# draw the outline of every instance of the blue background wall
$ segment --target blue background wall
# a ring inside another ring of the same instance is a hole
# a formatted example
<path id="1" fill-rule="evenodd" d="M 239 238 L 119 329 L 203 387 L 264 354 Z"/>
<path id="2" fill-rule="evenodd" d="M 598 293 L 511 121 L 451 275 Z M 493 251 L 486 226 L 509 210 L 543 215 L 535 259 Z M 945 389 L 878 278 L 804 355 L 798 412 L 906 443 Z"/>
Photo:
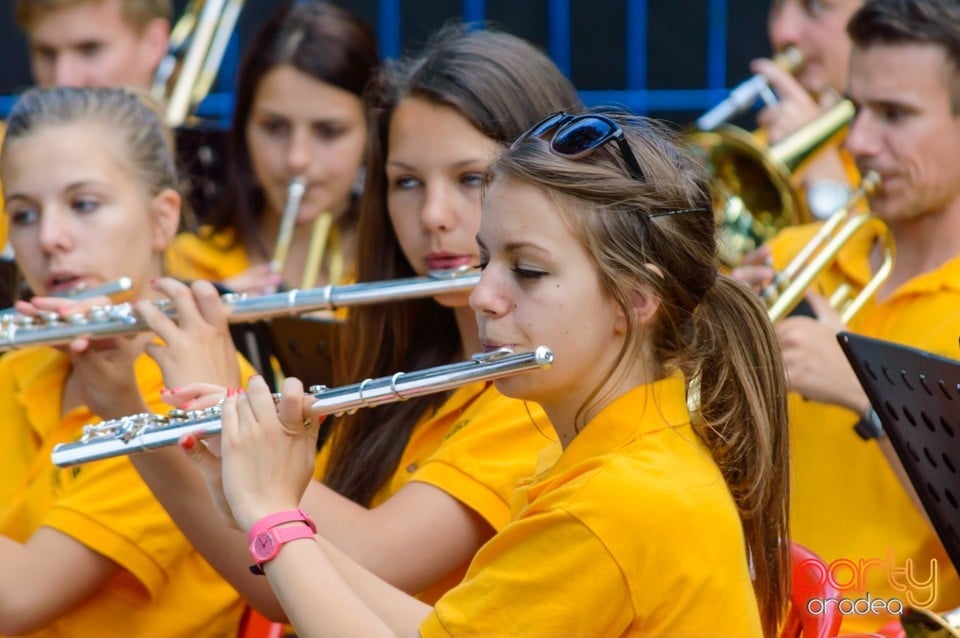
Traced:
<path id="1" fill-rule="evenodd" d="M 572 79 L 588 104 L 617 103 L 640 112 L 686 124 L 724 96 L 726 88 L 747 77 L 749 60 L 770 53 L 764 29 L 768 0 L 344 0 L 337 3 L 356 12 L 376 28 L 383 53 L 391 58 L 418 47 L 436 27 L 453 18 L 473 22 L 488 21 L 540 45 Z M 8 109 L 14 94 L 30 84 L 25 42 L 12 21 L 12 0 L 0 3 L 0 116 Z M 275 0 L 247 0 L 233 44 L 222 68 L 215 94 L 202 107 L 207 116 L 228 118 L 236 59 L 245 42 L 276 4 Z M 174 2 L 179 13 L 187 0 Z"/>

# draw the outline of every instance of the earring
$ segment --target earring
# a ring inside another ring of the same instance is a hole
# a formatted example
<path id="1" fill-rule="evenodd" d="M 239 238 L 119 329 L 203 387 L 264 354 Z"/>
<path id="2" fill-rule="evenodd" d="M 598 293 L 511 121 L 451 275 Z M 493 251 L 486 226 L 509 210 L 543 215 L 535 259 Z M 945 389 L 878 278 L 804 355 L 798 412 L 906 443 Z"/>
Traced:
<path id="1" fill-rule="evenodd" d="M 354 181 L 351 187 L 351 195 L 359 197 L 362 193 L 364 188 L 366 176 L 366 166 L 360 166 Z"/>

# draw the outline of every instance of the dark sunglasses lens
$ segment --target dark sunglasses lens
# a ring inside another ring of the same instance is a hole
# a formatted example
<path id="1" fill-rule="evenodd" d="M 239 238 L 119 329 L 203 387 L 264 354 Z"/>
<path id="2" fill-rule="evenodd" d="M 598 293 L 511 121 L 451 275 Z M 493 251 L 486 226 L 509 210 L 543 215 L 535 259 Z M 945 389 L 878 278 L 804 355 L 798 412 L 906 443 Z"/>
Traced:
<path id="1" fill-rule="evenodd" d="M 583 156 L 607 141 L 614 134 L 616 124 L 599 118 L 590 117 L 573 122 L 561 130 L 553 139 L 553 150 L 559 154 L 572 159 L 576 159 Z"/>
<path id="2" fill-rule="evenodd" d="M 530 129 L 526 137 L 540 137 L 554 128 L 561 122 L 570 118 L 569 114 L 561 113 L 554 113 L 543 120 Z"/>

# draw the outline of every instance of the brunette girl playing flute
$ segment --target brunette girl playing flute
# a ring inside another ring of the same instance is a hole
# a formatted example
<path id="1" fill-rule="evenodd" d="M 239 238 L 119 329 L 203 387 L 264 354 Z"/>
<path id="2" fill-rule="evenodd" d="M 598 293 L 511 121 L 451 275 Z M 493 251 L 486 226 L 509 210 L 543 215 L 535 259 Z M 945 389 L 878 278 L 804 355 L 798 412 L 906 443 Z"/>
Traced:
<path id="1" fill-rule="evenodd" d="M 262 379 L 251 380 L 248 394 L 229 394 L 223 402 L 222 489 L 232 518 L 243 530 L 268 533 L 272 524 L 295 537 L 266 559 L 253 552 L 300 636 L 362 635 L 367 636 L 775 636 L 788 591 L 786 389 L 776 338 L 765 312 L 749 289 L 716 272 L 713 213 L 706 178 L 665 130 L 650 120 L 596 113 L 574 116 L 555 113 L 520 137 L 491 167 L 478 239 L 483 276 L 471 297 L 482 347 L 526 351 L 545 343 L 557 357 L 551 370 L 495 381 L 501 393 L 541 404 L 559 437 L 562 453 L 542 456 L 536 472 L 512 495 L 512 520 L 480 549 L 463 581 L 430 606 L 389 585 L 312 530 L 297 507 L 312 476 L 316 427 L 303 428 L 303 392 L 297 379 L 287 379 L 278 410 Z"/>
<path id="2" fill-rule="evenodd" d="M 331 423 L 330 440 L 317 457 L 313 450 L 314 477 L 301 505 L 319 521 L 319 533 L 367 568 L 399 588 L 432 603 L 460 580 L 477 549 L 510 520 L 509 498 L 517 481 L 533 471 L 538 453 L 556 437 L 539 407 L 502 396 L 490 383 L 474 383 L 448 393 L 357 412 L 354 416 Z M 372 147 L 359 229 L 359 281 L 366 282 L 425 275 L 432 269 L 480 263 L 475 237 L 480 221 L 480 188 L 485 172 L 498 152 L 545 113 L 578 104 L 577 92 L 548 58 L 529 43 L 505 33 L 450 27 L 435 37 L 422 54 L 391 65 L 370 95 Z M 337 385 L 464 360 L 481 349 L 467 292 L 428 299 L 351 309 L 333 383 Z M 168 449 L 135 456 L 132 462 L 202 554 L 264 614 L 279 619 L 286 617 L 264 578 L 250 574 L 247 535 L 226 525 L 206 493 L 204 474 L 219 483 L 220 465 L 203 444 L 194 442 L 190 452 L 201 461 L 202 475 L 178 449 Z M 170 388 L 186 386 L 168 395 L 172 405 L 198 399 L 195 387 L 180 381 L 191 377 L 224 387 L 237 385 L 232 379 L 184 372 L 196 363 L 233 357 L 191 329 L 178 329 L 148 305 L 142 313 L 170 343 L 190 344 L 191 358 L 174 360 L 172 351 L 155 351 Z M 211 325 L 226 330 L 218 306 L 201 297 L 198 309 Z M 191 298 L 186 287 L 164 278 L 157 284 L 180 302 Z"/>

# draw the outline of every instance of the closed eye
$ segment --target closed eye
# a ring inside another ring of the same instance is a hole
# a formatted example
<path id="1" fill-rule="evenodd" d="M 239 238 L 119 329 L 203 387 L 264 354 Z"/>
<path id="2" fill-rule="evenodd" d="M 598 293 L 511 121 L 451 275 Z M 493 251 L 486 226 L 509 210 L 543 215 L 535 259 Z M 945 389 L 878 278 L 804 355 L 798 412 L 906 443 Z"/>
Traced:
<path id="1" fill-rule="evenodd" d="M 511 269 L 519 279 L 537 280 L 549 274 L 548 272 L 517 267 Z"/>

